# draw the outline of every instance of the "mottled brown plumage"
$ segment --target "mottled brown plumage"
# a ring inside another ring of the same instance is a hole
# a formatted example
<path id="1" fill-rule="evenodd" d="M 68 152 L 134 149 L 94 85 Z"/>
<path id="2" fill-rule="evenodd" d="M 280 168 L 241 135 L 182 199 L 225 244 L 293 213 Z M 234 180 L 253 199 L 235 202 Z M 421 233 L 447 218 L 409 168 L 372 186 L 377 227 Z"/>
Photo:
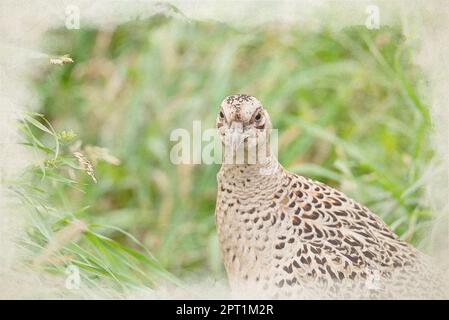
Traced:
<path id="1" fill-rule="evenodd" d="M 437 273 L 433 271 L 428 259 L 416 249 L 403 241 L 377 216 L 368 209 L 340 192 L 324 184 L 284 170 L 268 149 L 256 162 L 245 161 L 238 163 L 232 162 L 224 163 L 218 174 L 218 192 L 216 206 L 216 223 L 222 252 L 231 287 L 238 294 L 260 297 L 305 298 L 339 298 L 434 297 L 442 294 Z M 225 155 L 243 149 L 246 155 L 268 143 L 271 124 L 268 114 L 256 98 L 246 95 L 234 95 L 224 99 L 217 118 L 217 126 L 225 147 Z M 259 138 L 255 143 L 251 138 Z"/>

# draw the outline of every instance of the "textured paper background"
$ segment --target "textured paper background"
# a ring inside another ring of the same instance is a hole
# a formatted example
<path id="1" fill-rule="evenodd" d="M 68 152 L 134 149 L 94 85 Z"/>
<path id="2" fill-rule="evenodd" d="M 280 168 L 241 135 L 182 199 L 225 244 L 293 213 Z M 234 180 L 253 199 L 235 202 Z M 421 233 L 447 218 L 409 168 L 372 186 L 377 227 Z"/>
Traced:
<path id="1" fill-rule="evenodd" d="M 434 125 L 433 143 L 442 164 L 427 176 L 427 201 L 441 214 L 428 231 L 425 248 L 427 252 L 439 257 L 441 262 L 448 257 L 449 218 L 448 197 L 449 164 L 448 133 L 449 70 L 448 66 L 449 46 L 449 2 L 445 1 L 245 1 L 170 1 L 183 13 L 178 13 L 163 2 L 156 3 L 149 1 L 31 1 L 3 0 L 0 4 L 0 133 L 0 298 L 54 297 L 54 281 L 59 281 L 26 269 L 20 262 L 22 253 L 16 241 L 23 231 L 24 212 L 5 187 L 4 181 L 20 173 L 26 165 L 33 161 L 32 155 L 16 144 L 18 137 L 15 122 L 22 112 L 36 107 L 36 99 L 29 87 L 28 80 L 40 67 L 49 63 L 51 52 L 39 52 L 39 45 L 45 32 L 50 28 L 63 25 L 66 18 L 65 10 L 68 5 L 76 5 L 80 9 L 81 27 L 91 24 L 107 28 L 137 16 L 144 17 L 159 12 L 185 19 L 215 20 L 230 23 L 240 28 L 263 23 L 274 23 L 297 24 L 305 28 L 318 28 L 322 25 L 329 25 L 336 29 L 352 24 L 363 25 L 367 17 L 366 9 L 368 5 L 379 5 L 381 25 L 401 24 L 408 41 L 419 41 L 421 45 L 415 57 L 415 62 L 422 67 L 429 81 L 428 90 L 421 93 L 430 107 Z M 105 297 L 105 292 L 73 292 L 74 297 Z M 131 297 L 148 296 L 148 292 L 136 292 Z"/>

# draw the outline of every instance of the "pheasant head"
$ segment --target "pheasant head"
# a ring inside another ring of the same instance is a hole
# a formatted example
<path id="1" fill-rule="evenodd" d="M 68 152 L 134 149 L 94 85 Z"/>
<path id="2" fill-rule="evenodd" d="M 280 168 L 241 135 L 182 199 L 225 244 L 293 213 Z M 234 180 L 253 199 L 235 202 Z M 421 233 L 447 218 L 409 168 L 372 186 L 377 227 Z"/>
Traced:
<path id="1" fill-rule="evenodd" d="M 245 94 L 237 94 L 226 97 L 220 105 L 220 110 L 217 116 L 216 125 L 222 142 L 224 146 L 224 152 L 225 158 L 237 160 L 239 153 L 243 156 L 241 160 L 245 163 L 258 162 L 262 156 L 267 156 L 269 153 L 269 137 L 272 126 L 268 113 L 256 98 Z"/>

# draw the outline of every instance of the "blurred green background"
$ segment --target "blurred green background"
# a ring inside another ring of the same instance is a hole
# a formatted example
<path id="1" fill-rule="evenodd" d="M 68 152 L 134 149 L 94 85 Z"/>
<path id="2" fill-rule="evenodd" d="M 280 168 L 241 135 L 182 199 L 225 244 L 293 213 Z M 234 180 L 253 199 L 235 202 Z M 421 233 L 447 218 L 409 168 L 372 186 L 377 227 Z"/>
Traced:
<path id="1" fill-rule="evenodd" d="M 430 122 L 428 108 L 420 98 L 419 90 L 424 80 L 421 73 L 411 62 L 413 47 L 403 39 L 399 28 L 368 29 L 356 26 L 337 31 L 322 28 L 311 32 L 299 26 L 272 24 L 240 30 L 218 22 L 182 21 L 162 16 L 128 22 L 108 31 L 85 28 L 78 30 L 57 29 L 47 34 L 42 51 L 71 55 L 75 63 L 62 66 L 50 66 L 35 79 L 34 84 L 40 103 L 39 110 L 54 128 L 54 136 L 61 138 L 61 130 L 72 130 L 82 142 L 81 150 L 95 165 L 96 184 L 82 171 L 70 180 L 44 181 L 41 176 L 38 183 L 45 194 L 45 202 L 54 208 L 48 227 L 50 233 L 40 241 L 42 248 L 67 221 L 74 218 L 85 220 L 92 228 L 104 225 L 114 226 L 96 231 L 97 242 L 106 237 L 125 250 L 129 247 L 141 253 L 144 247 L 159 261 L 157 266 L 179 277 L 194 273 L 219 278 L 224 276 L 214 222 L 217 165 L 173 165 L 169 160 L 171 130 L 178 128 L 192 129 L 192 120 L 201 120 L 203 129 L 213 127 L 219 104 L 226 95 L 244 93 L 256 96 L 269 111 L 274 127 L 279 129 L 279 159 L 287 169 L 322 181 L 345 192 L 377 213 L 405 240 L 418 244 L 432 214 L 422 200 L 422 177 L 431 162 L 432 152 L 429 142 Z M 126 274 L 125 280 L 132 278 L 122 257 L 115 257 L 115 252 L 108 253 L 112 262 L 101 266 L 109 247 L 98 251 L 98 244 L 86 235 L 77 240 L 68 259 L 96 275 L 116 276 Z M 103 147 L 120 160 L 120 164 L 102 160 L 89 145 Z M 135 255 L 137 272 L 148 272 L 139 257 Z M 44 131 L 35 135 L 50 145 L 52 141 Z M 49 173 L 59 166 L 47 161 L 44 166 Z"/>

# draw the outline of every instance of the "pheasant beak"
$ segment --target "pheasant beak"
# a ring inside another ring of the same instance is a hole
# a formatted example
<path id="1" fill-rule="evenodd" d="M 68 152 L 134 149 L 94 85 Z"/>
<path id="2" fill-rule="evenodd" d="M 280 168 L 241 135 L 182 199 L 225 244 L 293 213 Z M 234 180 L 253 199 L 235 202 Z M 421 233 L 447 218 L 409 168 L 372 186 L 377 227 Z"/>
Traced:
<path id="1" fill-rule="evenodd" d="M 243 129 L 243 125 L 242 122 L 237 121 L 233 121 L 230 127 L 230 140 L 231 146 L 234 151 L 238 150 L 240 146 L 248 136 L 248 135 L 244 133 Z"/>

